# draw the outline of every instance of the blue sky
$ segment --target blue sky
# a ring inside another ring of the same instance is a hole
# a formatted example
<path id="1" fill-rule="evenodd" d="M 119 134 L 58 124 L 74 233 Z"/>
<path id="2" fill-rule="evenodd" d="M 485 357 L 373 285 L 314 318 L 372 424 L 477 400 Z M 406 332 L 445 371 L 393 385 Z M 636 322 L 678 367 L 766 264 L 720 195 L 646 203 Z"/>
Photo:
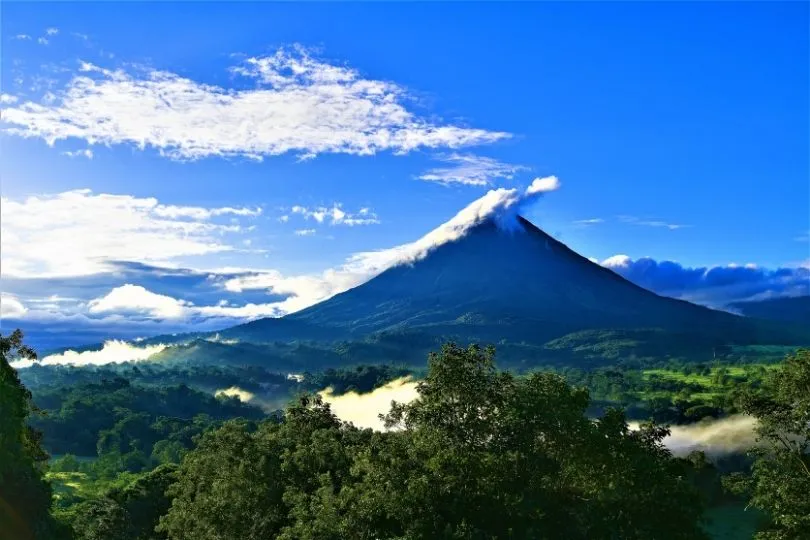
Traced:
<path id="1" fill-rule="evenodd" d="M 731 274 L 758 287 L 733 294 L 692 297 L 709 305 L 759 295 L 793 294 L 805 291 L 810 229 L 808 5 L 801 3 L 404 3 L 398 4 L 134 3 L 56 3 L 46 10 L 34 3 L 2 4 L 2 107 L 3 282 L 5 324 L 98 328 L 100 337 L 225 324 L 234 320 L 289 311 L 355 284 L 362 277 L 329 274 L 355 255 L 415 241 L 494 188 L 522 190 L 537 177 L 557 176 L 561 187 L 523 210 L 528 218 L 581 253 L 635 277 L 641 259 L 649 287 L 653 261 L 674 261 L 689 276 L 723 272 L 731 263 L 757 265 Z M 688 298 L 699 287 L 672 289 L 670 265 L 658 291 Z"/>

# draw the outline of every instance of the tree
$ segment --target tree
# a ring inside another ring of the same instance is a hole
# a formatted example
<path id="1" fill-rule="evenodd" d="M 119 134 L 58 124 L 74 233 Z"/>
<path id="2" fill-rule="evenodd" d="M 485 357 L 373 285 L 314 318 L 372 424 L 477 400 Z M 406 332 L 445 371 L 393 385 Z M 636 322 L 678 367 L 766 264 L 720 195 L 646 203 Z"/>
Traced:
<path id="1" fill-rule="evenodd" d="M 800 349 L 793 355 L 788 356 L 779 370 L 775 370 L 766 380 L 763 391 L 747 394 L 743 399 L 742 408 L 744 412 L 757 418 L 759 424 L 757 430 L 761 446 L 753 451 L 755 458 L 750 477 L 738 475 L 730 477 L 726 483 L 735 491 L 749 495 L 751 505 L 764 511 L 770 516 L 771 524 L 767 529 L 758 533 L 757 538 L 761 540 L 788 540 L 810 537 L 810 350 Z"/>
<path id="2" fill-rule="evenodd" d="M 362 475 L 361 483 L 352 487 L 345 531 L 364 531 L 357 538 L 555 538 L 690 539 L 703 537 L 699 524 L 702 509 L 697 495 L 683 478 L 683 468 L 660 443 L 667 431 L 650 425 L 631 432 L 621 411 L 611 410 L 594 423 L 585 414 L 589 402 L 587 390 L 571 387 L 558 375 L 543 373 L 520 379 L 494 369 L 494 350 L 450 345 L 430 357 L 428 377 L 419 386 L 419 398 L 409 404 L 395 405 L 385 421 L 396 432 L 379 435 L 377 445 L 363 453 L 354 470 Z"/>
<path id="3" fill-rule="evenodd" d="M 44 464 L 49 457 L 40 445 L 41 435 L 26 424 L 32 409 L 31 394 L 21 383 L 15 370 L 9 363 L 17 359 L 36 359 L 36 353 L 23 343 L 23 334 L 19 329 L 8 336 L 0 336 L 0 540 L 37 540 L 58 537 L 58 528 L 49 515 L 51 503 L 51 488 L 44 478 Z"/>
<path id="4" fill-rule="evenodd" d="M 282 423 L 263 421 L 257 426 L 236 420 L 202 436 L 197 447 L 184 457 L 176 483 L 168 491 L 173 503 L 157 529 L 173 540 L 222 538 L 300 540 L 379 539 L 488 539 L 499 538 L 685 540 L 705 538 L 700 529 L 701 501 L 685 477 L 685 463 L 673 459 L 661 442 L 668 431 L 651 425 L 632 432 L 621 411 L 611 410 L 594 422 L 585 414 L 590 402 L 587 390 L 569 386 L 560 376 L 544 373 L 521 379 L 495 369 L 494 350 L 448 345 L 431 357 L 427 377 L 418 387 L 418 399 L 408 404 L 394 404 L 385 418 L 389 431 L 360 430 L 337 419 L 326 403 L 307 397 L 287 409 Z"/>

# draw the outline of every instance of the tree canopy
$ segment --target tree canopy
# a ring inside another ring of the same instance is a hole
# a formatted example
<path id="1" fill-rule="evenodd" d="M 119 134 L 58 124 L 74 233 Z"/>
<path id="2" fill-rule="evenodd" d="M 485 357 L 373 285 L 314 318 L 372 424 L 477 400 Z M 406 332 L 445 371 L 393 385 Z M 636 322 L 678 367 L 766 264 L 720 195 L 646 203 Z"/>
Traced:
<path id="1" fill-rule="evenodd" d="M 395 404 L 386 418 L 388 432 L 372 432 L 343 424 L 320 399 L 305 399 L 287 410 L 283 423 L 262 422 L 255 428 L 244 422 L 228 422 L 220 429 L 203 435 L 198 446 L 184 460 L 170 494 L 175 499 L 159 527 L 171 539 L 263 538 L 300 539 L 448 538 L 683 539 L 704 538 L 700 528 L 701 502 L 685 478 L 683 466 L 661 444 L 667 430 L 649 425 L 631 432 L 621 412 L 613 409 L 594 422 L 584 415 L 589 399 L 586 391 L 570 387 L 556 374 L 538 374 L 521 379 L 495 369 L 492 350 L 449 345 L 430 357 L 428 376 L 419 386 L 419 398 L 409 404 Z"/>

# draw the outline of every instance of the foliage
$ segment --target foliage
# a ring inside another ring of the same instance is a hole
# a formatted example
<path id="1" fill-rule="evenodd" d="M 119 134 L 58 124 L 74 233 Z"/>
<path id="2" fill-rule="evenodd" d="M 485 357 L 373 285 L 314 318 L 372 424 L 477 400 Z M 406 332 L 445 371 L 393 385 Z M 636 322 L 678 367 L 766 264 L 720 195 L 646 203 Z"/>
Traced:
<path id="1" fill-rule="evenodd" d="M 40 445 L 40 434 L 26 424 L 32 409 L 30 393 L 20 382 L 14 369 L 10 366 L 10 362 L 19 358 L 36 359 L 35 353 L 23 343 L 23 334 L 18 329 L 8 336 L 0 336 L 0 540 L 18 540 L 55 538 L 59 536 L 58 529 L 49 515 L 51 500 L 51 489 L 43 477 L 43 463 L 49 458 Z"/>
<path id="2" fill-rule="evenodd" d="M 262 422 L 256 430 L 242 422 L 228 422 L 218 431 L 206 433 L 180 466 L 179 481 L 169 490 L 174 502 L 158 528 L 172 539 L 259 538 L 303 539 L 442 538 L 702 538 L 700 501 L 684 477 L 684 464 L 672 458 L 660 442 L 667 430 L 649 425 L 636 432 L 630 431 L 621 412 L 612 410 L 594 423 L 584 415 L 589 399 L 586 391 L 569 387 L 561 377 L 543 373 L 520 379 L 494 369 L 493 352 L 450 345 L 431 357 L 428 376 L 419 389 L 420 398 L 408 405 L 396 405 L 385 419 L 392 430 L 377 434 L 342 424 L 321 401 L 305 399 L 287 410 L 283 423 Z"/>
<path id="3" fill-rule="evenodd" d="M 163 465 L 137 478 L 123 488 L 113 488 L 99 497 L 80 503 L 62 514 L 62 517 L 72 525 L 75 540 L 157 540 L 167 538 L 163 534 L 156 532 L 155 528 L 161 515 L 165 514 L 171 502 L 166 493 L 167 489 L 176 479 L 177 465 Z"/>
<path id="4" fill-rule="evenodd" d="M 803 538 L 810 538 L 810 350 L 804 349 L 786 359 L 782 368 L 773 372 L 769 378 L 763 391 L 750 393 L 743 399 L 743 410 L 757 418 L 759 422 L 758 433 L 764 446 L 754 451 L 756 457 L 750 477 L 736 475 L 729 478 L 728 485 L 734 490 L 751 495 L 751 505 L 764 511 L 770 516 L 771 525 L 756 535 L 759 540 L 783 540 Z"/>
<path id="5" fill-rule="evenodd" d="M 43 445 L 52 452 L 59 454 L 68 453 L 83 456 L 117 454 L 130 463 L 122 465 L 124 470 L 143 470 L 138 464 L 139 455 L 126 456 L 133 452 L 139 452 L 147 459 L 153 456 L 158 462 L 175 461 L 168 456 L 176 455 L 179 447 L 190 448 L 193 437 L 215 421 L 238 417 L 257 419 L 265 416 L 260 409 L 241 403 L 237 398 L 216 398 L 183 385 L 153 388 L 134 385 L 124 378 L 37 391 L 36 402 L 47 414 L 31 419 L 31 425 L 44 432 Z"/>
<path id="6" fill-rule="evenodd" d="M 315 391 L 332 388 L 333 394 L 337 395 L 349 392 L 367 393 L 393 380 L 410 374 L 411 370 L 405 368 L 386 365 L 359 365 L 352 368 L 335 369 L 331 368 L 312 374 L 304 373 L 304 382 L 308 390 Z"/>

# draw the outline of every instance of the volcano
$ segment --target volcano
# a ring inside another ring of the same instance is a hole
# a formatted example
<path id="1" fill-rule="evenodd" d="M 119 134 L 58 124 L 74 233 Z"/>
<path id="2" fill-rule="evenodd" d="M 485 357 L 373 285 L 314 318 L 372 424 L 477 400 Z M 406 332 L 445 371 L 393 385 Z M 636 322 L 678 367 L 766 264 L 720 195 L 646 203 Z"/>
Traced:
<path id="1" fill-rule="evenodd" d="M 710 348 L 717 344 L 800 343 L 808 341 L 801 329 L 743 317 L 655 294 L 581 256 L 518 215 L 509 228 L 491 218 L 474 225 L 460 238 L 438 245 L 416 261 L 390 268 L 367 282 L 299 312 L 277 319 L 262 319 L 224 330 L 221 336 L 250 342 L 299 341 L 378 341 L 400 335 L 399 344 L 436 343 L 446 339 L 465 342 L 516 343 L 550 349 L 566 336 L 598 331 L 626 337 L 630 331 L 666 337 L 669 344 L 681 339 Z"/>

